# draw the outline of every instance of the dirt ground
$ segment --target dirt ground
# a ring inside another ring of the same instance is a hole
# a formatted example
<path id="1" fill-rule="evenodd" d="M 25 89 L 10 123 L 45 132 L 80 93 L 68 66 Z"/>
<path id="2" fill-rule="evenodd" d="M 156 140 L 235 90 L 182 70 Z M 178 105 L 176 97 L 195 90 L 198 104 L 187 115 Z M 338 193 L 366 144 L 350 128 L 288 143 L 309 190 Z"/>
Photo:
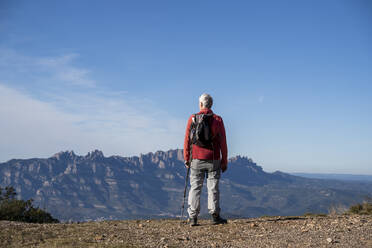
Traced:
<path id="1" fill-rule="evenodd" d="M 200 226 L 192 227 L 186 224 L 180 224 L 180 220 L 156 220 L 110 221 L 67 224 L 33 224 L 4 221 L 0 221 L 0 247 L 108 247 L 245 247 L 355 247 L 372 248 L 372 216 L 345 215 L 329 217 L 272 217 L 230 220 L 227 225 L 211 225 L 209 220 L 200 220 Z"/>

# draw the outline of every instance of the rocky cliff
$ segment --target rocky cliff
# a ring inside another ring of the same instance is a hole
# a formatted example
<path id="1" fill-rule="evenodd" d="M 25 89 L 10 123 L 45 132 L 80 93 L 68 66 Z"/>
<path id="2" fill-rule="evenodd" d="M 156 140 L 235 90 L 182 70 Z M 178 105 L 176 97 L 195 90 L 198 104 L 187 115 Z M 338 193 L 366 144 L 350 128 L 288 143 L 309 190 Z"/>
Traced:
<path id="1" fill-rule="evenodd" d="M 16 188 L 19 196 L 23 199 L 34 198 L 36 206 L 44 208 L 54 216 L 62 220 L 93 220 L 102 218 L 107 219 L 127 219 L 151 217 L 175 217 L 180 214 L 186 170 L 183 164 L 182 150 L 159 151 L 132 157 L 123 157 L 117 156 L 105 157 L 101 151 L 96 150 L 84 156 L 76 155 L 73 151 L 61 152 L 49 158 L 43 159 L 38 158 L 21 160 L 16 158 L 0 165 L 0 186 L 10 185 Z M 263 215 L 298 215 L 307 212 L 327 212 L 330 206 L 347 206 L 361 201 L 372 194 L 372 183 L 334 181 L 302 178 L 281 172 L 268 173 L 250 159 L 246 157 L 237 156 L 229 160 L 229 170 L 221 176 L 221 206 L 225 215 L 240 217 L 255 217 Z M 206 214 L 206 189 L 202 196 L 202 214 Z"/>

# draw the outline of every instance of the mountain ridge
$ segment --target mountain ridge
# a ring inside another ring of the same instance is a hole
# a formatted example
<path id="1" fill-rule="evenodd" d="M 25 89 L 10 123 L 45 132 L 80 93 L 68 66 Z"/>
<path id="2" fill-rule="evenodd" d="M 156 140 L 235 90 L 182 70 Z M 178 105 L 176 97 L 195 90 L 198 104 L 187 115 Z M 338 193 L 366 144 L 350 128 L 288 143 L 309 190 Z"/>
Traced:
<path id="1" fill-rule="evenodd" d="M 4 163 L 0 163 L 0 186 L 12 185 L 23 199 L 33 198 L 38 205 L 45 208 L 60 220 L 74 220 L 79 221 L 97 219 L 120 219 L 174 217 L 178 216 L 182 198 L 186 172 L 183 163 L 183 150 L 179 149 L 165 151 L 158 151 L 129 157 L 113 156 L 105 157 L 102 151 L 96 150 L 89 152 L 86 156 L 77 155 L 72 151 L 62 151 L 48 158 L 14 159 Z M 342 205 L 347 206 L 361 201 L 372 194 L 372 184 L 355 182 L 349 183 L 317 179 L 309 179 L 295 176 L 282 172 L 267 173 L 250 158 L 243 156 L 236 156 L 229 159 L 229 169 L 221 176 L 221 208 L 227 216 L 256 217 L 263 215 L 298 215 L 307 212 L 326 212 L 331 205 Z M 202 197 L 202 214 L 206 214 L 206 190 L 204 189 Z"/>
<path id="2" fill-rule="evenodd" d="M 292 175 L 309 178 L 320 179 L 340 180 L 347 181 L 367 181 L 372 182 L 372 175 L 359 174 L 337 173 L 306 173 L 296 172 L 294 173 L 289 173 Z"/>

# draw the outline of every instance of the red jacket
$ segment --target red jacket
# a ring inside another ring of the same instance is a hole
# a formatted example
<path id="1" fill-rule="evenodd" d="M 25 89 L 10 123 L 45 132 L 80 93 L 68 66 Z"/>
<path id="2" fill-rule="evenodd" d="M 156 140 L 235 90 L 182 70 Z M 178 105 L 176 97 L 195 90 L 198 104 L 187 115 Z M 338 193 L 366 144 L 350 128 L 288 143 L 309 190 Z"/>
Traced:
<path id="1" fill-rule="evenodd" d="M 192 145 L 192 158 L 194 159 L 217 160 L 221 159 L 221 165 L 227 165 L 227 150 L 226 137 L 225 130 L 222 118 L 220 116 L 213 114 L 213 120 L 211 124 L 212 136 L 215 137 L 213 141 L 213 145 L 214 151 L 196 145 Z M 188 120 L 184 142 L 184 160 L 189 162 L 190 156 L 190 127 L 192 123 L 192 119 L 194 115 L 191 115 Z M 203 109 L 197 114 L 208 114 L 213 113 L 211 109 Z"/>

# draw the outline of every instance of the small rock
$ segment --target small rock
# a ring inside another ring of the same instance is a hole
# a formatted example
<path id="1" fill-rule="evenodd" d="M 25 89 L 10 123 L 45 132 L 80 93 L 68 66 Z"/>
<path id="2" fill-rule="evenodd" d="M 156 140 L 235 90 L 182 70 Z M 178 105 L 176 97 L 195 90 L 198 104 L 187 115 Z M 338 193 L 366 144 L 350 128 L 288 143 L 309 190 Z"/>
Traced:
<path id="1" fill-rule="evenodd" d="M 139 224 L 138 227 L 141 228 L 143 227 L 143 224 Z"/>
<path id="2" fill-rule="evenodd" d="M 176 238 L 181 241 L 187 240 L 186 241 L 190 240 L 189 237 L 185 236 L 187 237 L 183 236 L 183 237 Z"/>
<path id="3" fill-rule="evenodd" d="M 104 240 L 104 236 L 100 235 L 96 235 L 98 236 L 95 236 L 95 240 L 97 241 L 101 241 Z"/>
<path id="4" fill-rule="evenodd" d="M 255 223 L 251 223 L 250 226 L 250 227 L 254 228 L 252 227 L 257 227 L 259 226 Z"/>
<path id="5" fill-rule="evenodd" d="M 328 238 L 326 239 L 328 243 L 332 243 L 330 242 L 334 241 L 330 238 Z"/>
<path id="6" fill-rule="evenodd" d="M 314 228 L 315 226 L 315 225 L 311 223 L 307 225 L 309 228 Z"/>

